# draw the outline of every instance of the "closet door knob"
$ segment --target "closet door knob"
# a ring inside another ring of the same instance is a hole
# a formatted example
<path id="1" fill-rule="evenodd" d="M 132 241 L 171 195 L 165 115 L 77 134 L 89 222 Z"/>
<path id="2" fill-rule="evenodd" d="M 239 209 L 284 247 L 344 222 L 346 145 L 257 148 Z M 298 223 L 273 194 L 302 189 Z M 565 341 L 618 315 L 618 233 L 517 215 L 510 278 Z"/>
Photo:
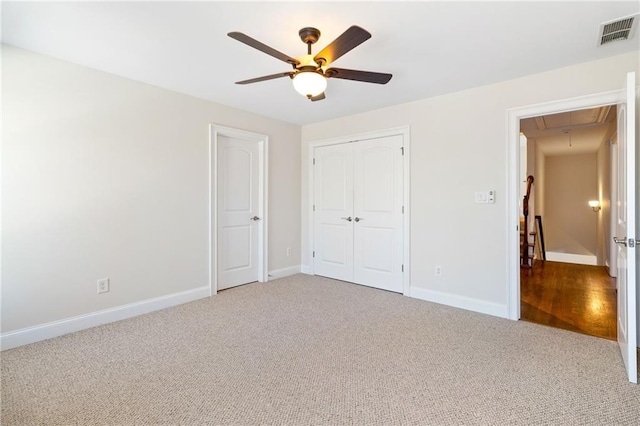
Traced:
<path id="1" fill-rule="evenodd" d="M 363 218 L 355 217 L 354 220 L 356 222 L 358 222 L 364 220 Z"/>
<path id="2" fill-rule="evenodd" d="M 352 221 L 352 219 L 349 215 L 349 217 L 341 217 L 341 219 L 346 220 L 350 222 Z"/>

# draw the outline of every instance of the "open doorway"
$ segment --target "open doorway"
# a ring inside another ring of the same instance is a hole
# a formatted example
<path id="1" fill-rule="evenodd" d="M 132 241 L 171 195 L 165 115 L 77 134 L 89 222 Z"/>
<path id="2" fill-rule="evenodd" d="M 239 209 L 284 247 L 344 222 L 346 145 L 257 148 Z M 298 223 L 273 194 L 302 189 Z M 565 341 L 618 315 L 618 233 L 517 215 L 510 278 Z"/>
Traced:
<path id="1" fill-rule="evenodd" d="M 616 321 L 617 307 L 615 276 L 615 251 L 610 242 L 612 225 L 611 205 L 615 195 L 611 177 L 615 170 L 615 151 L 612 146 L 616 136 L 616 105 L 605 105 L 596 107 L 520 119 L 520 176 L 521 246 L 520 299 L 521 319 L 541 324 L 570 330 L 616 341 L 617 325 Z"/>

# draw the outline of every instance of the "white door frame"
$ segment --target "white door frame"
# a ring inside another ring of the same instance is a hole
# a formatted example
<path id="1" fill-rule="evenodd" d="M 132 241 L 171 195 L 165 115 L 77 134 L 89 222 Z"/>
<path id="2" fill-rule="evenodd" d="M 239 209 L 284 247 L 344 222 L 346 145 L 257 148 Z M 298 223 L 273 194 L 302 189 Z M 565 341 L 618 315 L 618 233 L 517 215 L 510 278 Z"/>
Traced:
<path id="1" fill-rule="evenodd" d="M 626 100 L 625 89 L 555 101 L 510 109 L 507 112 L 507 145 L 506 149 L 508 156 L 507 197 L 507 247 L 508 253 L 507 272 L 508 318 L 514 320 L 520 320 L 520 298 L 519 223 L 520 213 L 518 207 L 519 195 L 519 154 L 520 146 L 519 139 L 521 119 L 576 110 L 591 108 L 620 103 Z"/>
<path id="2" fill-rule="evenodd" d="M 218 244 L 217 221 L 217 193 L 218 173 L 216 160 L 218 155 L 218 136 L 223 136 L 255 142 L 259 147 L 259 189 L 259 217 L 262 219 L 259 224 L 258 237 L 258 282 L 264 282 L 268 281 L 268 208 L 268 136 L 260 134 L 214 124 L 210 124 L 209 129 L 209 246 L 209 283 L 211 296 L 216 294 L 218 286 L 217 281 L 217 252 Z"/>
<path id="3" fill-rule="evenodd" d="M 314 149 L 317 147 L 340 144 L 350 143 L 372 139 L 400 135 L 403 137 L 404 154 L 403 159 L 403 204 L 404 208 L 403 223 L 403 295 L 410 296 L 410 211 L 410 160 L 411 156 L 410 143 L 410 129 L 408 125 L 402 127 L 394 128 L 322 140 L 312 141 L 308 142 L 308 162 L 307 166 L 308 172 L 308 227 L 307 231 L 308 239 L 307 254 L 309 261 L 309 274 L 315 274 L 313 258 L 314 240 L 313 226 L 314 226 L 313 214 L 314 194 L 314 169 L 313 165 Z"/>

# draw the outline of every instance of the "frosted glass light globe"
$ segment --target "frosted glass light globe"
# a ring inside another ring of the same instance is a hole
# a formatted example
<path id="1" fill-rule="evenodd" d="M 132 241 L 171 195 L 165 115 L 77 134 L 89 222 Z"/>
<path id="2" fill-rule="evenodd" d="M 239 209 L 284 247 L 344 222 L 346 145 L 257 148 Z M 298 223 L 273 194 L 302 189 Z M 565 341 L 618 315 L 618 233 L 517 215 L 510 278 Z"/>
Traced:
<path id="1" fill-rule="evenodd" d="M 326 78 L 317 72 L 309 71 L 305 72 L 300 72 L 293 78 L 293 85 L 296 91 L 306 97 L 313 97 L 323 93 L 326 88 L 327 84 Z"/>

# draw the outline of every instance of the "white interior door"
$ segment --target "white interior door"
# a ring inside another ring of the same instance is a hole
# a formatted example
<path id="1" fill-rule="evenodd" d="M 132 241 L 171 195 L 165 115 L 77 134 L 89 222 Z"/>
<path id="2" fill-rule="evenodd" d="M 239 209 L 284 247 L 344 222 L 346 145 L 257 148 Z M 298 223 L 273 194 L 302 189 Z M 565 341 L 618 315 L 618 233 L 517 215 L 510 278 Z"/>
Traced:
<path id="1" fill-rule="evenodd" d="M 217 142 L 217 278 L 217 290 L 257 281 L 259 277 L 259 233 L 262 225 L 259 194 L 260 154 L 259 142 L 218 135 Z"/>
<path id="2" fill-rule="evenodd" d="M 341 144 L 315 148 L 314 153 L 314 250 L 313 257 L 315 274 L 347 281 L 353 281 L 353 148 L 352 144 Z"/>
<path id="3" fill-rule="evenodd" d="M 361 284 L 396 292 L 402 292 L 403 226 L 402 214 L 403 184 L 402 136 L 397 135 L 354 143 L 354 282 Z"/>
<path id="4" fill-rule="evenodd" d="M 635 73 L 629 73 L 627 77 L 627 99 L 626 103 L 618 105 L 618 150 L 617 203 L 616 209 L 617 229 L 615 240 L 617 244 L 618 290 L 618 313 L 617 326 L 618 341 L 630 382 L 637 383 L 637 348 L 636 277 L 636 268 L 635 189 Z"/>

